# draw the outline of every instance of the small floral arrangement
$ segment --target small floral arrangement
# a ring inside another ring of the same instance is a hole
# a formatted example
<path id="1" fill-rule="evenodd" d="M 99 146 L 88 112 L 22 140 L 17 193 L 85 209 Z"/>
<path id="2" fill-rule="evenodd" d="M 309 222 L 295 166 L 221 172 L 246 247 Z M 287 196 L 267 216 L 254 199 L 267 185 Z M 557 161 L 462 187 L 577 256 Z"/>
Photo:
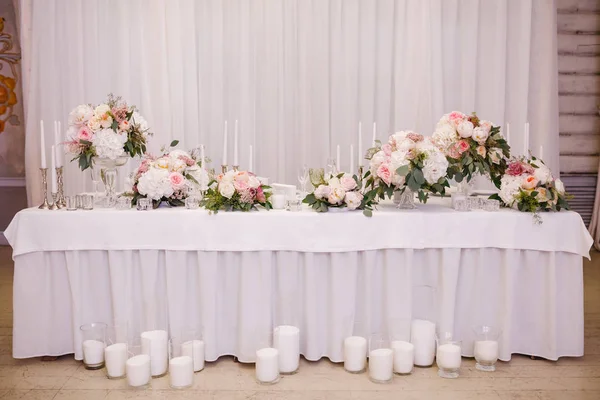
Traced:
<path id="1" fill-rule="evenodd" d="M 66 149 L 75 156 L 73 160 L 77 160 L 82 171 L 92 166 L 92 157 L 99 157 L 114 160 L 124 155 L 132 157 L 141 156 L 145 153 L 148 136 L 150 135 L 147 121 L 139 114 L 135 106 L 129 106 L 121 98 L 110 94 L 106 103 L 94 106 L 86 104 L 78 106 L 69 113 Z"/>
<path id="2" fill-rule="evenodd" d="M 201 191 L 208 187 L 209 178 L 205 168 L 202 168 L 202 160 L 198 160 L 196 152 L 187 152 L 182 150 L 174 149 L 156 157 L 147 154 L 143 158 L 141 164 L 133 174 L 132 181 L 133 204 L 136 204 L 139 198 L 146 198 L 151 199 L 155 208 L 163 201 L 172 206 L 183 206 L 186 198 L 200 195 Z M 173 141 L 170 147 L 175 147 L 179 141 Z"/>
<path id="3" fill-rule="evenodd" d="M 367 216 L 372 216 L 372 212 L 374 200 L 372 197 L 365 197 L 362 192 L 363 182 L 358 176 L 347 173 L 329 174 L 325 175 L 322 169 L 317 170 L 311 170 L 310 177 L 312 184 L 315 188 L 314 192 L 307 195 L 302 202 L 309 205 L 318 212 L 326 212 L 331 208 L 346 208 L 349 210 L 363 210 L 363 214 Z"/>
<path id="4" fill-rule="evenodd" d="M 520 211 L 536 213 L 540 211 L 559 211 L 562 209 L 569 209 L 569 205 L 567 201 L 567 195 L 562 181 L 553 177 L 549 168 L 544 164 L 542 160 L 533 157 L 529 159 L 523 158 L 510 160 L 505 174 L 501 179 L 500 192 L 492 196 L 501 201 L 505 206 L 514 208 Z"/>
<path id="5" fill-rule="evenodd" d="M 230 170 L 224 174 L 217 175 L 216 181 L 211 182 L 210 187 L 201 203 L 209 211 L 216 213 L 220 210 L 231 211 L 249 211 L 255 209 L 258 204 L 268 210 L 273 209 L 269 200 L 271 195 L 270 187 L 262 184 L 256 176 L 251 172 Z"/>
<path id="6" fill-rule="evenodd" d="M 444 153 L 450 162 L 450 166 L 448 170 L 448 178 L 461 182 L 465 177 L 469 182 L 476 173 L 487 175 L 498 188 L 507 166 L 506 158 L 510 157 L 510 149 L 498 126 L 494 126 L 492 122 L 479 119 L 475 113 L 470 116 L 456 110 L 443 116 L 437 124 L 436 129 L 432 136 L 433 141 Z"/>
<path id="7" fill-rule="evenodd" d="M 370 169 L 366 174 L 367 184 L 378 198 L 392 197 L 395 191 L 403 191 L 407 188 L 418 193 L 420 202 L 426 202 L 428 197 L 426 191 L 445 194 L 445 188 L 449 186 L 446 175 L 449 163 L 445 156 L 431 140 L 420 134 L 410 131 L 401 131 L 390 136 L 388 142 L 382 145 L 377 141 L 377 146 L 368 150 L 366 157 L 370 162 Z"/>

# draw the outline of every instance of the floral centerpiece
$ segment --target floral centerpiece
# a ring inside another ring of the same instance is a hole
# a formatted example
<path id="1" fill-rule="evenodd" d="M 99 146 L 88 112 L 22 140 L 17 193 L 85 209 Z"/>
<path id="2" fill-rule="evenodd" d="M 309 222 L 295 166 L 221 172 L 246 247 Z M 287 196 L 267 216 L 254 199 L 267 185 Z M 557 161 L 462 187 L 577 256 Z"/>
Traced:
<path id="1" fill-rule="evenodd" d="M 395 191 L 404 192 L 407 188 L 411 192 L 417 192 L 420 202 L 427 202 L 428 192 L 445 194 L 445 188 L 449 186 L 446 177 L 447 170 L 449 163 L 445 156 L 431 140 L 420 134 L 410 131 L 401 131 L 390 136 L 388 142 L 382 145 L 377 141 L 377 146 L 368 150 L 366 158 L 370 160 L 369 169 L 365 176 L 368 185 L 378 198 L 392 197 Z"/>
<path id="2" fill-rule="evenodd" d="M 311 170 L 310 176 L 311 182 L 316 189 L 304 198 L 302 202 L 309 205 L 318 212 L 327 212 L 331 208 L 353 210 L 363 210 L 363 214 L 367 216 L 372 216 L 373 197 L 364 196 L 362 192 L 363 182 L 358 176 L 347 173 L 329 174 L 325 175 L 322 169 Z"/>
<path id="3" fill-rule="evenodd" d="M 542 160 L 533 157 L 529 159 L 525 158 L 514 159 L 510 160 L 505 174 L 501 179 L 500 192 L 490 197 L 500 200 L 505 206 L 514 208 L 524 212 L 531 212 L 536 213 L 540 211 L 559 211 L 562 209 L 569 209 L 569 205 L 567 201 L 567 195 L 562 181 L 553 177 L 549 168 L 544 164 Z"/>
<path id="4" fill-rule="evenodd" d="M 150 134 L 147 121 L 138 112 L 135 106 L 130 106 L 120 98 L 110 94 L 106 103 L 94 106 L 86 104 L 78 106 L 69 113 L 66 149 L 75 156 L 73 160 L 78 160 L 79 167 L 84 170 L 92 166 L 92 159 L 96 157 L 111 160 L 116 160 L 124 156 L 134 157 L 137 155 L 142 156 L 146 151 L 147 139 Z"/>
<path id="5" fill-rule="evenodd" d="M 268 210 L 273 209 L 269 200 L 271 195 L 270 187 L 262 184 L 252 172 L 231 170 L 223 174 L 218 175 L 215 181 L 211 182 L 210 187 L 201 203 L 209 211 L 216 213 L 220 210 L 231 211 L 249 211 L 255 209 L 258 204 Z"/>
<path id="6" fill-rule="evenodd" d="M 448 158 L 450 165 L 448 169 L 448 177 L 460 183 L 466 177 L 468 183 L 476 173 L 487 175 L 498 188 L 507 166 L 506 159 L 510 157 L 510 149 L 498 126 L 494 126 L 492 122 L 479 119 L 475 113 L 468 115 L 455 111 L 445 115 L 440 119 L 432 136 L 433 141 L 444 153 Z"/>
<path id="7" fill-rule="evenodd" d="M 163 201 L 172 206 L 184 206 L 185 199 L 192 196 L 199 196 L 201 192 L 208 188 L 208 174 L 202 164 L 203 160 L 199 160 L 196 152 L 187 152 L 176 148 L 157 157 L 146 154 L 143 158 L 141 164 L 134 173 L 132 179 L 132 203 L 136 205 L 138 198 L 146 198 L 151 199 L 155 208 Z M 177 146 L 178 141 L 172 141 L 171 147 Z"/>

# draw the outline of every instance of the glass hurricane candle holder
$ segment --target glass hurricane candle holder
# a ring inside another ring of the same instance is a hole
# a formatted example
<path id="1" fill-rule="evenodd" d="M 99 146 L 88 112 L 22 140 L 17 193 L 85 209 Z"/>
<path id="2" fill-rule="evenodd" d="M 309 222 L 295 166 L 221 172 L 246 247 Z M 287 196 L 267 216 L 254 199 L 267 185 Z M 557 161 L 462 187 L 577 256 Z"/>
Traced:
<path id="1" fill-rule="evenodd" d="M 481 202 L 479 197 L 475 197 L 471 196 L 472 197 L 467 197 L 467 201 L 469 209 L 472 210 L 477 210 L 481 209 Z"/>
<path id="2" fill-rule="evenodd" d="M 189 197 L 185 199 L 185 208 L 191 210 L 195 210 L 199 208 L 199 202 L 198 198 L 194 197 Z"/>
<path id="3" fill-rule="evenodd" d="M 103 323 L 95 322 L 93 323 L 85 324 L 80 327 L 82 338 L 83 362 L 86 369 L 94 370 L 102 368 L 104 365 L 104 352 L 106 345 L 105 341 L 106 335 L 107 324 Z"/>
<path id="4" fill-rule="evenodd" d="M 83 199 L 84 195 L 79 194 L 75 196 L 75 202 L 77 209 L 83 209 L 84 207 L 84 201 Z"/>
<path id="5" fill-rule="evenodd" d="M 105 359 L 106 372 L 108 379 L 121 379 L 125 377 L 126 371 L 126 362 L 128 358 L 127 345 L 127 331 L 126 326 L 111 326 L 107 328 L 106 341 L 106 346 L 104 351 Z"/>
<path id="6" fill-rule="evenodd" d="M 151 209 L 152 209 L 152 203 L 150 199 L 145 198 L 141 198 L 137 200 L 137 210 L 142 211 L 147 211 Z"/>
<path id="7" fill-rule="evenodd" d="M 128 339 L 128 358 L 126 362 L 126 370 L 127 382 L 130 387 L 136 389 L 146 389 L 150 386 L 151 378 L 151 349 L 149 344 L 145 344 L 143 343 L 149 340 L 138 337 Z"/>
<path id="8" fill-rule="evenodd" d="M 302 203 L 301 200 L 293 199 L 295 200 L 287 200 L 286 205 L 286 210 L 289 211 L 298 212 L 296 211 L 301 211 L 302 207 Z"/>
<path id="9" fill-rule="evenodd" d="M 495 211 L 499 211 L 500 207 L 500 203 L 498 200 L 492 199 L 485 199 L 483 205 L 483 209 L 486 211 L 490 211 L 494 212 Z"/>
<path id="10" fill-rule="evenodd" d="M 131 203 L 132 201 L 130 197 L 118 197 L 116 201 L 116 209 L 121 210 L 129 210 L 133 207 Z"/>
<path id="11" fill-rule="evenodd" d="M 461 212 L 470 211 L 469 203 L 468 203 L 466 198 L 462 199 L 458 199 L 454 201 L 454 209 Z"/>
<path id="12" fill-rule="evenodd" d="M 369 358 L 368 365 L 369 379 L 375 383 L 387 383 L 391 382 L 393 375 L 393 352 L 388 338 L 379 334 L 370 335 L 369 342 Z"/>
<path id="13" fill-rule="evenodd" d="M 476 369 L 488 372 L 492 372 L 496 370 L 495 365 L 498 359 L 499 353 L 499 343 L 500 329 L 492 326 L 483 325 L 481 326 L 477 326 L 473 328 L 475 335 L 474 350 L 474 354 L 476 361 Z"/>
<path id="14" fill-rule="evenodd" d="M 66 196 L 65 199 L 66 205 L 66 209 L 69 211 L 73 211 L 77 210 L 77 207 L 76 196 Z"/>
<path id="15" fill-rule="evenodd" d="M 451 334 L 446 333 L 438 337 L 438 344 L 436 354 L 436 362 L 439 369 L 438 371 L 438 375 L 443 378 L 458 378 L 462 359 L 461 356 L 461 341 L 453 340 Z"/>

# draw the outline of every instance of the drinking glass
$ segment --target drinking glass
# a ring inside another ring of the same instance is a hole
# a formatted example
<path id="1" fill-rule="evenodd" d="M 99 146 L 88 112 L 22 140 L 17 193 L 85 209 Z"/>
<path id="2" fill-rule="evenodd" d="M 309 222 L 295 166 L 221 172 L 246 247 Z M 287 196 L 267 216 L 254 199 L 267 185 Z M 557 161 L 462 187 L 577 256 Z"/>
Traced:
<path id="1" fill-rule="evenodd" d="M 66 196 L 65 199 L 66 204 L 66 208 L 68 211 L 72 211 L 77 210 L 77 201 L 76 196 Z"/>
<path id="2" fill-rule="evenodd" d="M 132 201 L 130 197 L 121 197 L 117 198 L 116 208 L 119 210 L 127 210 L 131 209 L 132 205 L 131 204 Z"/>
<path id="3" fill-rule="evenodd" d="M 83 195 L 82 197 L 83 205 L 83 209 L 86 210 L 93 210 L 94 208 L 94 196 L 92 195 Z"/>
<path id="4" fill-rule="evenodd" d="M 337 174 L 338 168 L 336 164 L 336 160 L 332 158 L 328 158 L 327 161 L 327 174 L 331 174 L 333 175 Z"/>
<path id="5" fill-rule="evenodd" d="M 459 199 L 454 202 L 454 208 L 456 211 L 460 211 L 462 212 L 466 211 L 470 211 L 469 204 L 467 201 L 467 199 Z"/>
<path id="6" fill-rule="evenodd" d="M 302 197 L 303 195 L 303 198 L 306 192 L 306 186 L 308 179 L 309 170 L 307 165 L 305 163 L 298 171 L 298 180 L 300 184 Z"/>
<path id="7" fill-rule="evenodd" d="M 471 196 L 466 198 L 468 199 L 467 200 L 468 206 L 470 210 L 476 210 L 481 209 L 481 202 L 479 197 L 475 197 Z"/>
<path id="8" fill-rule="evenodd" d="M 289 211 L 298 212 L 296 211 L 301 211 L 302 207 L 302 201 L 297 199 L 293 199 L 295 200 L 287 200 L 286 203 L 286 210 Z"/>
<path id="9" fill-rule="evenodd" d="M 100 169 L 95 167 L 92 163 L 89 169 L 90 169 L 90 174 L 93 185 L 93 193 L 94 197 L 97 197 L 98 193 L 98 187 L 100 180 Z"/>
<path id="10" fill-rule="evenodd" d="M 76 208 L 79 209 L 83 209 L 84 207 L 84 203 L 83 196 L 85 195 L 77 195 L 75 196 L 75 200 Z"/>

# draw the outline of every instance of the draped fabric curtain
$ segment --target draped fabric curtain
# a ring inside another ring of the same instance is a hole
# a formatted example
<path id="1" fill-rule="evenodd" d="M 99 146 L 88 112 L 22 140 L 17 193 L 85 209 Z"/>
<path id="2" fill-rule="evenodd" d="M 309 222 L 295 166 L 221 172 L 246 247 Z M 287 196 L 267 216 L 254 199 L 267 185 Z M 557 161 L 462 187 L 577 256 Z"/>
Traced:
<path id="1" fill-rule="evenodd" d="M 61 119 L 65 127 L 68 113 L 76 104 L 101 102 L 109 92 L 121 95 L 139 108 L 155 132 L 150 149 L 154 151 L 178 138 L 183 149 L 204 144 L 217 169 L 221 162 L 224 120 L 239 121 L 240 165 L 246 168 L 249 156 L 248 145 L 254 145 L 255 172 L 274 181 L 294 183 L 299 165 L 322 166 L 340 144 L 343 170 L 349 168 L 349 145 L 357 149 L 357 125 L 362 120 L 364 149 L 370 144 L 372 123 L 377 122 L 378 139 L 398 130 L 412 129 L 430 136 L 439 117 L 452 110 L 473 111 L 497 124 L 511 123 L 511 144 L 518 155 L 523 153 L 523 123 L 531 123 L 531 150 L 544 144 L 544 157 L 554 172 L 558 173 L 558 123 L 555 1 L 551 0 L 286 0 L 19 0 L 23 48 L 27 133 L 26 158 L 29 199 L 32 204 L 41 200 L 39 171 L 39 119 L 46 120 L 46 143 L 52 142 L 51 121 Z M 74 163 L 66 168 L 65 186 L 71 194 L 92 188 L 88 173 L 81 174 Z M 124 172 L 136 166 L 132 160 Z"/>

